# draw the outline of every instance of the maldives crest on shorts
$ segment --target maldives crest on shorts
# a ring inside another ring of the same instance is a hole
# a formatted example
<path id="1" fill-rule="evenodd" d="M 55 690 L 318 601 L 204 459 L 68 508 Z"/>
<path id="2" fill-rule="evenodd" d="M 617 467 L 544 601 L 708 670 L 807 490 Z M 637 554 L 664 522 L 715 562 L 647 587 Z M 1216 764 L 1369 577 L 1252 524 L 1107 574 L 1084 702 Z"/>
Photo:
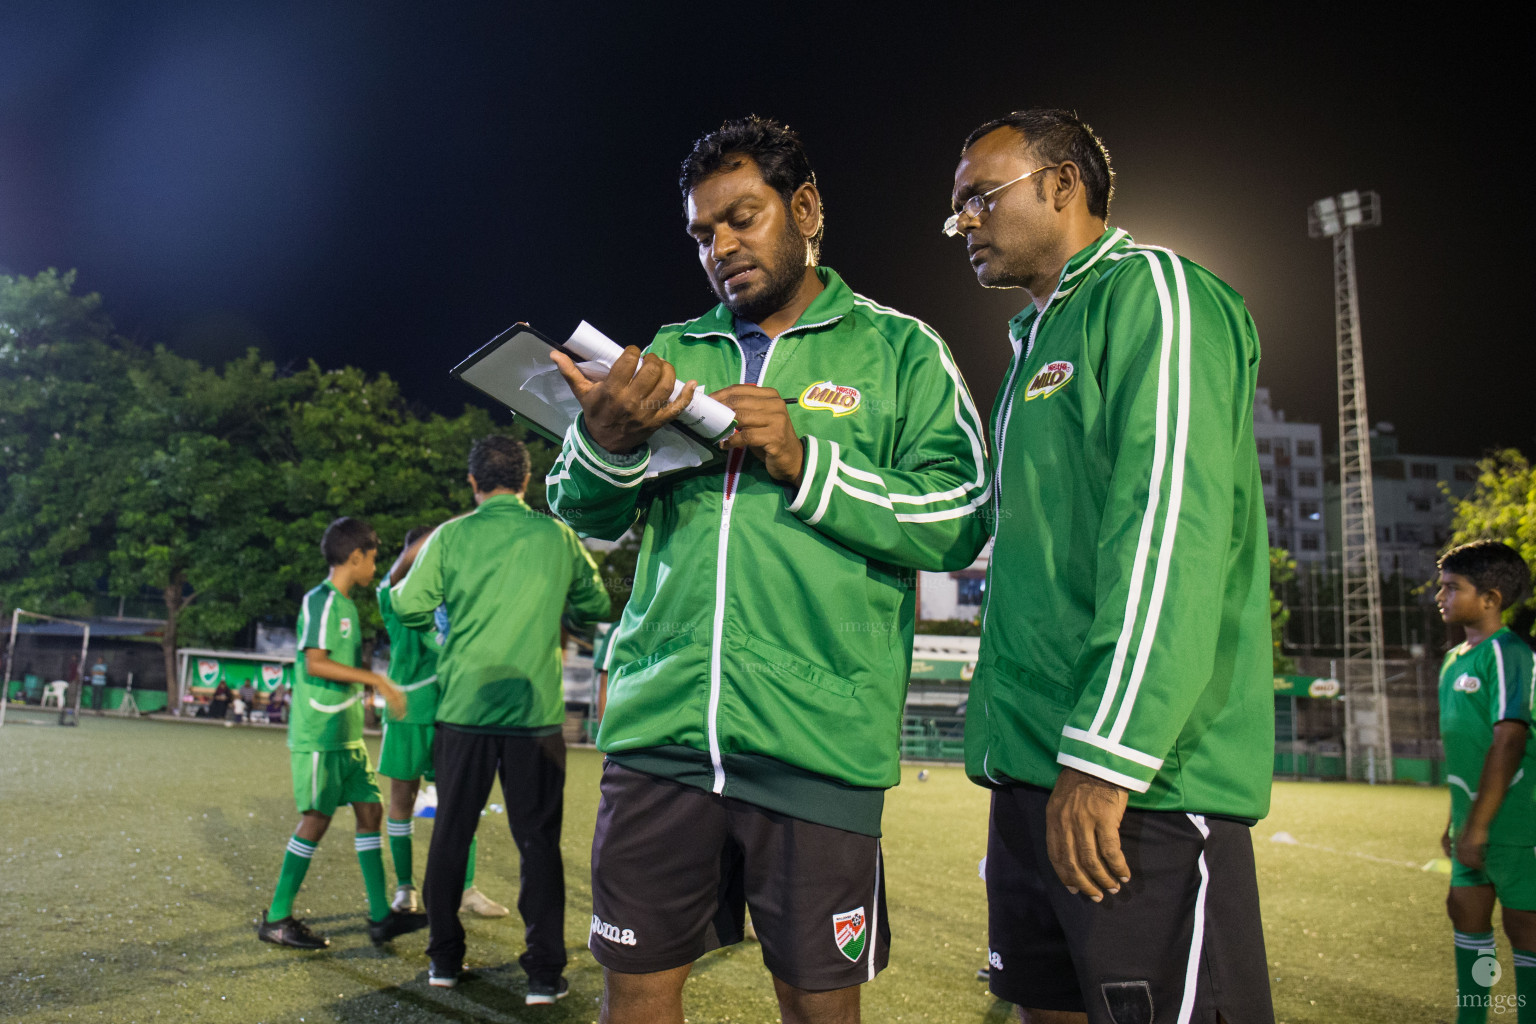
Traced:
<path id="1" fill-rule="evenodd" d="M 829 380 L 812 383 L 801 394 L 799 402 L 802 408 L 827 410 L 832 412 L 835 417 L 841 417 L 854 413 L 861 404 L 862 396 L 858 389 L 848 386 L 838 385 Z"/>
<path id="2" fill-rule="evenodd" d="M 1042 369 L 1032 378 L 1025 391 L 1024 397 L 1026 401 L 1047 397 L 1064 387 L 1074 375 L 1074 365 L 1068 361 L 1053 361 Z"/>
<path id="3" fill-rule="evenodd" d="M 834 940 L 841 953 L 851 961 L 857 962 L 865 949 L 867 936 L 867 920 L 863 906 L 850 911 L 834 914 L 832 920 L 834 932 Z"/>

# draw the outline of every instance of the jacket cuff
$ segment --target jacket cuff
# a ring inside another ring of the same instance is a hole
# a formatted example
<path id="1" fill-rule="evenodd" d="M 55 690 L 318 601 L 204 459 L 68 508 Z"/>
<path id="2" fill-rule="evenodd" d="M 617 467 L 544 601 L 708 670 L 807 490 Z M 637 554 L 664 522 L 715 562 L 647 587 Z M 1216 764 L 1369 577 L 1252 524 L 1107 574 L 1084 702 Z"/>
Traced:
<path id="1" fill-rule="evenodd" d="M 583 466 L 602 478 L 620 487 L 634 487 L 642 482 L 645 470 L 649 464 L 651 452 L 649 446 L 642 447 L 638 452 L 622 455 L 609 452 L 591 439 L 585 428 L 582 416 L 578 417 L 567 435 L 575 457 Z"/>
<path id="2" fill-rule="evenodd" d="M 1137 793 L 1145 793 L 1163 766 L 1163 760 L 1081 729 L 1068 726 L 1064 728 L 1057 758 L 1058 764 L 1076 769 Z"/>
<path id="3" fill-rule="evenodd" d="M 820 522 L 828 508 L 837 479 L 837 471 L 840 459 L 840 446 L 835 442 L 824 441 L 808 433 L 802 436 L 805 454 L 801 485 L 789 502 L 787 510 L 813 527 Z"/>

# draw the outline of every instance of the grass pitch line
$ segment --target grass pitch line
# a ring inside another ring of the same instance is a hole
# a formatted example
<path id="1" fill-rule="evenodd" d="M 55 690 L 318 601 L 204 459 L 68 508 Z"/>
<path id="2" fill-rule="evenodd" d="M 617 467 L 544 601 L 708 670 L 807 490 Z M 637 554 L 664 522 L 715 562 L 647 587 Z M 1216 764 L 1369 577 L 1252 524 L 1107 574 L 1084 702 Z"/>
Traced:
<path id="1" fill-rule="evenodd" d="M 1332 854 L 1349 856 L 1383 864 L 1421 870 L 1421 865 L 1417 863 L 1381 857 L 1357 851 L 1340 850 L 1317 844 L 1302 842 L 1288 832 L 1282 831 L 1272 834 L 1270 841 L 1277 844 L 1295 846 Z"/>

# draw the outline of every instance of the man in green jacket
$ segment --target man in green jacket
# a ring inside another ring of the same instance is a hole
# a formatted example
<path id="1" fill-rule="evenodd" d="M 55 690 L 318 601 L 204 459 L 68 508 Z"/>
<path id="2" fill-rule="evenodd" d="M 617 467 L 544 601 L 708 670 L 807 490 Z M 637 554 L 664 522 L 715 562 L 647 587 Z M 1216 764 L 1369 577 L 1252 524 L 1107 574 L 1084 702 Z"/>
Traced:
<path id="1" fill-rule="evenodd" d="M 968 774 L 994 791 L 987 864 L 992 992 L 1027 1009 L 1032 1021 L 1112 1021 L 1223 1018 L 1231 1024 L 1272 1020 L 1249 829 L 1268 810 L 1273 742 L 1267 530 L 1251 417 L 1260 347 L 1242 298 L 1208 271 L 1164 249 L 1140 245 L 1105 224 L 1113 182 L 1106 151 L 1088 126 L 1065 111 L 1034 110 L 988 122 L 965 140 L 945 232 L 964 236 L 971 265 L 983 287 L 1024 287 L 1033 301 L 1009 325 L 1015 355 L 993 411 L 995 534 L 982 617 L 982 647 L 968 706 L 966 749 Z"/>
<path id="2" fill-rule="evenodd" d="M 597 744 L 608 755 L 593 851 L 592 953 L 605 968 L 604 1022 L 681 1022 L 681 991 L 692 962 L 706 950 L 741 940 L 744 903 L 749 906 L 786 1022 L 858 1020 L 859 987 L 885 964 L 888 947 L 878 835 L 884 791 L 898 782 L 899 735 L 914 629 L 913 569 L 960 569 L 971 563 L 983 542 L 988 487 L 984 435 L 969 395 L 943 341 L 926 325 L 857 294 L 817 260 L 823 225 L 819 191 L 798 137 L 775 121 L 735 120 L 699 140 L 682 167 L 686 227 L 720 305 L 694 321 L 662 327 L 644 354 L 628 348 L 603 384 L 588 381 L 563 355 L 555 359 L 584 408 L 547 480 L 552 508 L 584 533 L 615 539 L 644 519 L 632 596 L 613 640 L 608 698 Z M 691 398 L 697 385 L 732 407 L 738 423 L 722 466 L 649 479 L 647 439 Z"/>
<path id="3" fill-rule="evenodd" d="M 565 760 L 560 621 L 567 604 L 578 618 L 595 619 L 609 614 L 610 601 L 591 558 L 573 532 L 557 520 L 530 509 L 523 499 L 530 466 L 521 441 L 492 435 L 476 443 L 469 456 L 469 479 L 478 508 L 437 528 L 424 543 L 408 573 L 393 589 L 393 607 L 403 625 L 420 630 L 432 626 L 438 606 L 444 606 L 450 627 L 438 661 L 439 700 L 436 714 L 433 762 L 439 798 L 423 890 L 429 921 L 429 983 L 453 988 L 463 967 L 466 934 L 458 918 L 471 842 L 499 767 L 510 827 L 522 861 L 518 909 L 524 921 L 527 948 L 519 960 L 528 976 L 528 1005 L 550 1004 L 566 995 L 563 864 L 560 851 Z"/>

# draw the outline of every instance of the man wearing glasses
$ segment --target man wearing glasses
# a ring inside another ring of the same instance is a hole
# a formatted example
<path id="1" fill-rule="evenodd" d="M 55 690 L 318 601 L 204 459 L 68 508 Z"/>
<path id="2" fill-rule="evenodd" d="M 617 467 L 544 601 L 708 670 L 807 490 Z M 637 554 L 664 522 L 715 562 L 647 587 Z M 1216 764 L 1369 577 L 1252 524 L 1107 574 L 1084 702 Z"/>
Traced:
<path id="1" fill-rule="evenodd" d="M 1031 301 L 1009 324 L 1014 356 L 992 414 L 996 526 L 982 618 L 982 649 L 967 708 L 967 773 L 993 791 L 987 862 L 991 990 L 1036 1022 L 1273 1021 L 1249 830 L 1268 811 L 1273 743 L 1267 528 L 1251 417 L 1260 347 L 1242 298 L 1200 266 L 1105 226 L 1113 179 L 1106 151 L 1088 126 L 1066 111 L 1031 109 L 984 124 L 967 138 L 956 173 L 946 234 L 964 237 L 969 261 L 983 287 L 1026 289 Z"/>
<path id="2" fill-rule="evenodd" d="M 796 135 L 776 122 L 749 117 L 700 138 L 682 168 L 685 225 L 719 305 L 698 319 L 661 328 L 643 356 L 631 347 L 600 386 L 562 357 L 555 359 L 584 408 L 548 478 L 549 505 L 584 533 L 614 539 L 644 518 L 634 591 L 613 641 L 609 694 L 597 746 L 607 754 L 593 848 L 592 953 L 605 969 L 604 1024 L 681 1024 L 683 983 L 699 955 L 743 938 L 743 904 L 748 905 L 786 1024 L 851 1024 L 859 1019 L 859 986 L 886 965 L 889 939 L 879 838 L 884 791 L 898 782 L 899 736 L 914 630 L 913 569 L 955 570 L 969 565 L 984 542 L 988 479 L 982 426 L 946 346 L 927 325 L 858 295 L 819 260 L 823 212 L 814 176 Z M 647 439 L 691 398 L 696 383 L 733 408 L 738 425 L 723 463 L 710 471 L 646 480 Z M 676 380 L 689 383 L 670 401 Z"/>

